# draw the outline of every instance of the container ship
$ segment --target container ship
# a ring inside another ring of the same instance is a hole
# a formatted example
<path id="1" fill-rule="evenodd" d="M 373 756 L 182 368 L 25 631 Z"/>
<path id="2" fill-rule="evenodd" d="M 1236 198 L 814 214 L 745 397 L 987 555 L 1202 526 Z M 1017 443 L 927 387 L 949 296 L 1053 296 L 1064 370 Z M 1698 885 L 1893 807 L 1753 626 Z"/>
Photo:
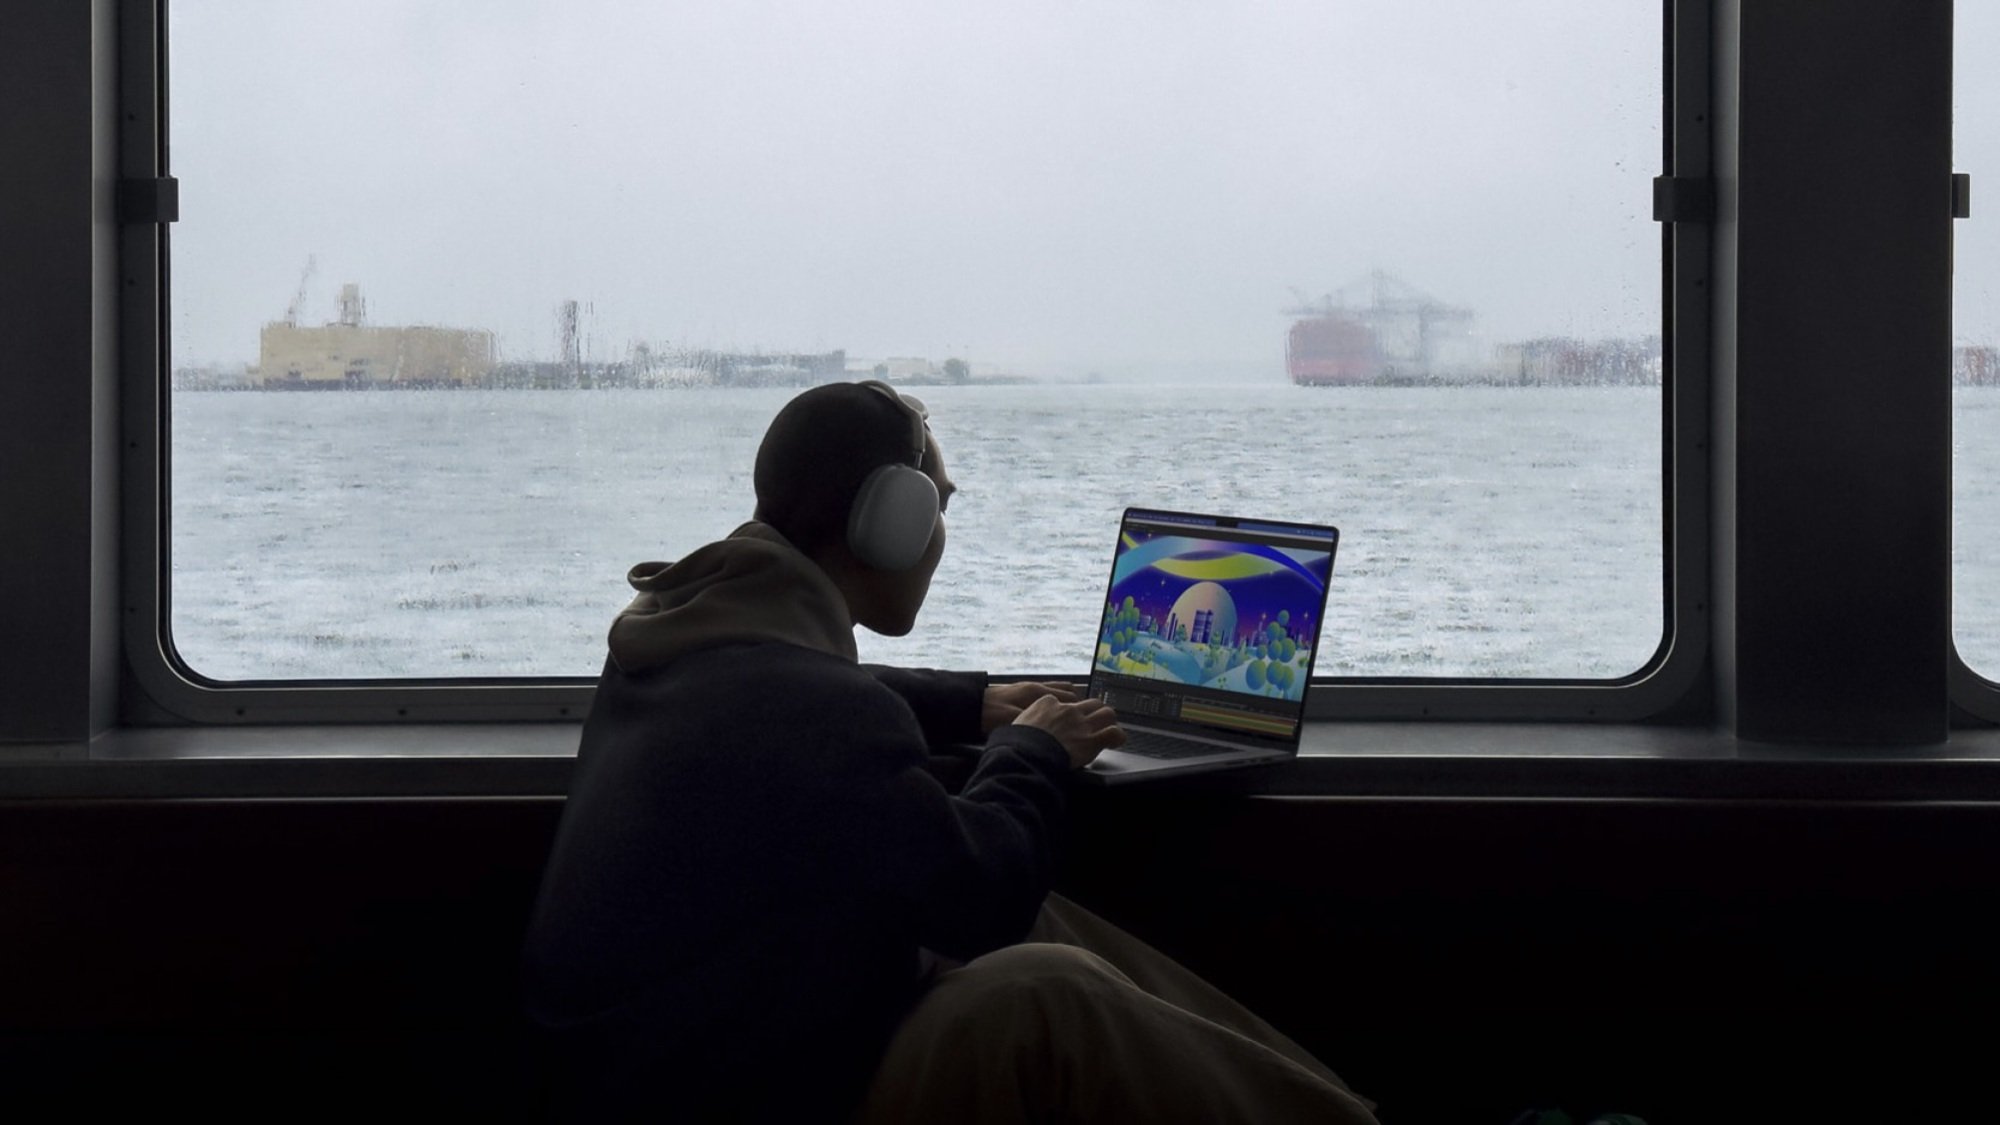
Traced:
<path id="1" fill-rule="evenodd" d="M 1308 386 L 1435 383 L 1461 381 L 1474 376 L 1480 360 L 1472 332 L 1473 313 L 1470 309 L 1446 304 L 1382 271 L 1376 271 L 1352 285 L 1314 301 L 1296 293 L 1298 303 L 1284 312 L 1296 318 L 1289 330 L 1286 355 L 1287 373 L 1294 384 Z"/>

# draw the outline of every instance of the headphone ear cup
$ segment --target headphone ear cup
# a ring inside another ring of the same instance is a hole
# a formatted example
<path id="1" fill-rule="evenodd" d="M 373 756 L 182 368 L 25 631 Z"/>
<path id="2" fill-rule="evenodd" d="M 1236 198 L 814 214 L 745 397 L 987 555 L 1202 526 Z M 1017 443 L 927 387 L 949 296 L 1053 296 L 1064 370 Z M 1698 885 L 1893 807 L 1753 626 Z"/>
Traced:
<path id="1" fill-rule="evenodd" d="M 862 562 L 878 569 L 894 571 L 908 570 L 921 558 L 929 542 L 939 509 L 937 487 L 927 474 L 908 466 L 891 464 L 876 469 L 863 481 L 850 510 L 847 539 L 849 547 Z"/>

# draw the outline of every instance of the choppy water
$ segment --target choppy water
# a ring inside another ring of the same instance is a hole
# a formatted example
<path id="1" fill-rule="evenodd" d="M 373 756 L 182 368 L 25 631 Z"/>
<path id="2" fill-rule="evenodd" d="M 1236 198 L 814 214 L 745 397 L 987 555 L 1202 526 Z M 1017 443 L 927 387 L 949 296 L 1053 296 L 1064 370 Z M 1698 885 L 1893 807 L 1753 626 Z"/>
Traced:
<path id="1" fill-rule="evenodd" d="M 961 488 L 948 517 L 951 540 L 916 634 L 900 640 L 861 635 L 865 660 L 1079 675 L 1088 665 L 1118 514 L 1126 504 L 1282 516 L 1332 523 L 1343 530 L 1319 671 L 1329 675 L 1603 677 L 1629 673 L 1649 659 L 1663 635 L 1659 388 L 1301 388 L 1253 385 L 924 387 L 949 469 Z M 596 674 L 608 620 L 629 598 L 622 574 L 636 560 L 674 558 L 735 527 L 752 509 L 749 467 L 762 430 L 789 390 L 176 394 L 173 409 L 171 629 L 180 652 L 194 670 L 219 679 Z M 2000 527 L 2000 487 L 1973 497 Z M 1967 408 L 1993 414 L 2000 396 Z"/>

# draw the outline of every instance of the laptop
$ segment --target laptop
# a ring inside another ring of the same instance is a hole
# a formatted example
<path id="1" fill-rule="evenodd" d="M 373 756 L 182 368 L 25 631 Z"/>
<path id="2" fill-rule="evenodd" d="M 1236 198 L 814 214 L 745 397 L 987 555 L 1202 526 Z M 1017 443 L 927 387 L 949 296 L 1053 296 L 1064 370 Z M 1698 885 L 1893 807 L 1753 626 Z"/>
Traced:
<path id="1" fill-rule="evenodd" d="M 1298 754 L 1308 684 L 1323 635 L 1325 609 L 1339 533 L 1333 526 L 1130 508 L 1121 519 L 1087 692 L 1111 704 L 1129 739 L 1125 747 L 1106 751 L 1077 775 L 1088 783 L 1109 785 L 1288 761 Z"/>

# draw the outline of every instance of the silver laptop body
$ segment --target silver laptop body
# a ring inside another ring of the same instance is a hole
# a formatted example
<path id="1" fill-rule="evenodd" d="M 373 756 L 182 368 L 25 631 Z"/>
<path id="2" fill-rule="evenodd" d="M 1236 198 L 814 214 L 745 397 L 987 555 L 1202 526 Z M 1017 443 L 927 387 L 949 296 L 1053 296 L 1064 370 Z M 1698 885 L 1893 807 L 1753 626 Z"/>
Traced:
<path id="1" fill-rule="evenodd" d="M 1106 751 L 1077 775 L 1088 784 L 1112 785 L 1286 761 L 1298 755 L 1308 684 L 1323 635 L 1324 615 L 1339 532 L 1331 526 L 1131 508 L 1122 515 L 1087 691 L 1111 704 L 1128 736 L 1126 748 Z"/>

